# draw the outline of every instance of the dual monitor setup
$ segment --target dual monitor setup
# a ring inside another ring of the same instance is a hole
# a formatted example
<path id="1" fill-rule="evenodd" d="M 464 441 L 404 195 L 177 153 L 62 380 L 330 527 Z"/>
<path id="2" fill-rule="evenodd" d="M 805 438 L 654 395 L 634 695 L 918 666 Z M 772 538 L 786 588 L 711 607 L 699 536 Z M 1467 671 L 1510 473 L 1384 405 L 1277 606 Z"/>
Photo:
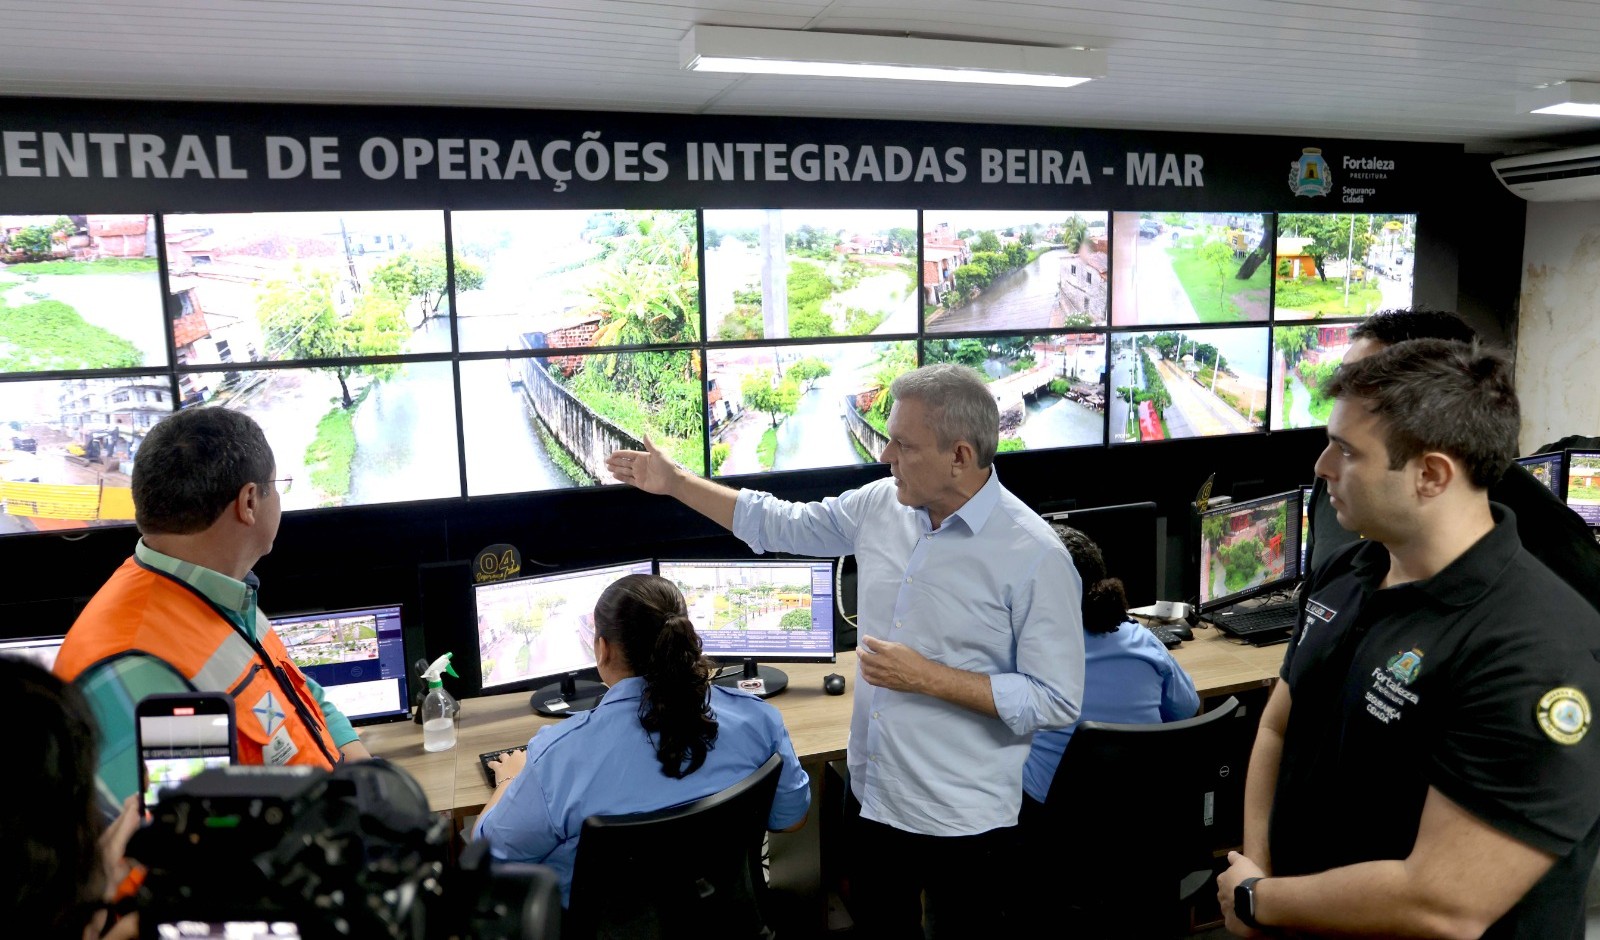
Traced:
<path id="1" fill-rule="evenodd" d="M 1521 465 L 1579 516 L 1600 539 L 1600 450 L 1580 450 L 1570 449 L 1518 458 L 1517 463 Z"/>
<path id="2" fill-rule="evenodd" d="M 606 687 L 579 674 L 593 674 L 596 667 L 594 610 L 597 599 L 610 584 L 629 574 L 656 574 L 673 583 L 684 596 L 690 619 L 709 659 L 740 664 L 740 671 L 714 681 L 769 697 L 787 687 L 787 675 L 757 662 L 834 662 L 834 559 L 741 560 L 644 560 L 477 585 L 474 589 L 481 692 L 532 691 L 531 707 L 542 716 L 557 717 L 595 706 Z"/>

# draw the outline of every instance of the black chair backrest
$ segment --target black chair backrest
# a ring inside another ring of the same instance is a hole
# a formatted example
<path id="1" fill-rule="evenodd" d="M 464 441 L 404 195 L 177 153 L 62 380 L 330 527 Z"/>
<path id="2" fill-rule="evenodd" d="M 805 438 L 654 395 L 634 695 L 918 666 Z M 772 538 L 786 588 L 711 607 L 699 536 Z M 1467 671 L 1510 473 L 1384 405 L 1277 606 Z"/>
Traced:
<path id="1" fill-rule="evenodd" d="M 1216 709 L 1194 718 L 1164 724 L 1130 725 L 1086 721 L 1079 724 L 1067 746 L 1047 796 L 1046 813 L 1049 829 L 1062 843 L 1061 858 L 1089 894 L 1119 893 L 1132 882 L 1138 887 L 1157 886 L 1160 898 L 1177 900 L 1176 884 L 1196 871 L 1209 870 L 1213 849 L 1236 837 L 1243 811 L 1243 785 L 1257 717 L 1239 706 L 1238 699 L 1230 697 Z"/>
<path id="2" fill-rule="evenodd" d="M 563 936 L 613 938 L 680 937 L 759 937 L 766 931 L 757 900 L 761 885 L 760 852 L 777 786 L 781 759 L 776 753 L 749 777 L 715 794 L 674 808 L 637 814 L 590 817 L 582 824 Z"/>

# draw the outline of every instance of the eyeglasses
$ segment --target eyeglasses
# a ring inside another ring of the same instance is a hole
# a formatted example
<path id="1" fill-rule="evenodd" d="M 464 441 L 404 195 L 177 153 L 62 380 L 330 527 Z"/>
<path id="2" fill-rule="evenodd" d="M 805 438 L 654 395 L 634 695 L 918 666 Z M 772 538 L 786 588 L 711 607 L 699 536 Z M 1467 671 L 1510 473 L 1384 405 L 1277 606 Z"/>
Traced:
<path id="1" fill-rule="evenodd" d="M 269 481 L 276 485 L 276 491 L 281 495 L 286 495 L 291 491 L 293 483 L 293 476 L 274 479 Z"/>

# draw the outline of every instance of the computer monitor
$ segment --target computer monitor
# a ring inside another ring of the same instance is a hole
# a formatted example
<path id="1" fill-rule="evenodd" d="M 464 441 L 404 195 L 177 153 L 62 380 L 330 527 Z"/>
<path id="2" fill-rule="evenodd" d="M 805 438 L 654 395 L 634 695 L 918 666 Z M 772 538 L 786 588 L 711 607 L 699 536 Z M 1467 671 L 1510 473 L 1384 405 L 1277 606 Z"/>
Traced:
<path id="1" fill-rule="evenodd" d="M 41 637 L 0 639 L 0 656 L 31 662 L 47 671 L 51 670 L 60 648 L 64 640 L 64 636 L 45 636 Z"/>
<path id="2" fill-rule="evenodd" d="M 280 615 L 269 620 L 296 665 L 322 688 L 327 697 L 354 725 L 403 720 L 411 716 L 401 606 L 395 605 Z"/>
<path id="3" fill-rule="evenodd" d="M 1516 462 L 1543 484 L 1559 499 L 1564 499 L 1566 486 L 1565 463 L 1565 452 L 1558 452 L 1539 454 L 1516 458 Z"/>
<path id="4" fill-rule="evenodd" d="M 1198 608 L 1203 612 L 1215 610 L 1244 599 L 1293 585 L 1300 577 L 1300 520 L 1303 497 L 1299 488 L 1294 490 L 1250 501 L 1225 505 L 1200 513 L 1200 539 Z"/>
<path id="5" fill-rule="evenodd" d="M 1565 476 L 1564 499 L 1569 508 L 1573 509 L 1592 529 L 1600 529 L 1600 451 L 1590 450 L 1567 450 L 1565 454 L 1566 471 Z"/>
<path id="6" fill-rule="evenodd" d="M 833 559 L 748 560 L 661 560 L 658 564 L 660 576 L 674 583 L 684 595 L 690 617 L 708 658 L 743 662 L 742 674 L 718 678 L 718 684 L 746 689 L 763 697 L 777 694 L 787 687 L 788 678 L 782 671 L 758 664 L 758 660 L 784 662 L 835 662 L 834 637 Z"/>
<path id="7" fill-rule="evenodd" d="M 481 584 L 474 586 L 482 691 L 514 691 L 532 688 L 531 707 L 545 717 L 561 717 L 596 706 L 607 688 L 595 678 L 578 679 L 578 673 L 595 669 L 593 610 L 602 592 L 614 582 L 629 574 L 653 574 L 653 564 L 649 559 Z"/>
<path id="8" fill-rule="evenodd" d="M 1100 547 L 1110 576 L 1122 580 L 1129 606 L 1140 607 L 1157 601 L 1158 508 L 1155 502 L 1136 503 L 1041 513 L 1044 519 L 1082 531 Z"/>

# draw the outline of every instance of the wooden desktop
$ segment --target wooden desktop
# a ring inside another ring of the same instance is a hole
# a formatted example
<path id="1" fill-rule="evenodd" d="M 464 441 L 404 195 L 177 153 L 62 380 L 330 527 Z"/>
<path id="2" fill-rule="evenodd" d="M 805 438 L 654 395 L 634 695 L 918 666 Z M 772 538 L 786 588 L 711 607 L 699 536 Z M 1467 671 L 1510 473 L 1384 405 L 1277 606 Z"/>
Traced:
<path id="1" fill-rule="evenodd" d="M 411 773 L 423 787 L 434 810 L 461 818 L 478 812 L 491 795 L 477 758 L 480 753 L 526 743 L 539 727 L 562 720 L 542 718 L 531 712 L 528 691 L 462 700 L 455 748 L 433 753 L 423 751 L 421 729 L 411 721 L 363 728 L 362 740 L 373 754 L 387 759 Z M 770 700 L 781 713 L 801 762 L 816 780 L 824 763 L 844 756 L 849 727 L 853 685 L 857 681 L 855 652 L 840 653 L 837 663 L 782 665 L 791 680 L 786 691 Z M 1285 647 L 1253 647 L 1225 637 L 1214 629 L 1199 629 L 1195 638 L 1172 651 L 1176 660 L 1191 677 L 1204 701 L 1271 684 L 1276 677 Z M 846 676 L 846 694 L 831 697 L 822 690 L 822 678 L 832 671 Z"/>

